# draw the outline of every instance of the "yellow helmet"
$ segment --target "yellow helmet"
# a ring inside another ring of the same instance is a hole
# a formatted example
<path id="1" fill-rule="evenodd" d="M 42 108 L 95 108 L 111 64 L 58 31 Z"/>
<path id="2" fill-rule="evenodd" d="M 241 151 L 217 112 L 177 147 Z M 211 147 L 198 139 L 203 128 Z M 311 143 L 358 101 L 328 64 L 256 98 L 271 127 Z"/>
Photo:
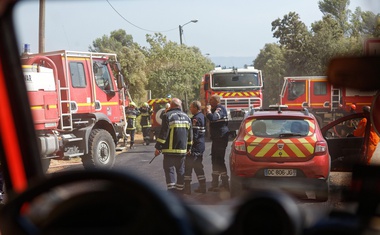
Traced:
<path id="1" fill-rule="evenodd" d="M 144 102 L 143 105 L 145 107 L 149 107 L 148 103 L 146 102 Z"/>
<path id="2" fill-rule="evenodd" d="M 136 105 L 133 101 L 131 102 L 130 102 L 129 106 L 137 107 L 136 106 Z"/>

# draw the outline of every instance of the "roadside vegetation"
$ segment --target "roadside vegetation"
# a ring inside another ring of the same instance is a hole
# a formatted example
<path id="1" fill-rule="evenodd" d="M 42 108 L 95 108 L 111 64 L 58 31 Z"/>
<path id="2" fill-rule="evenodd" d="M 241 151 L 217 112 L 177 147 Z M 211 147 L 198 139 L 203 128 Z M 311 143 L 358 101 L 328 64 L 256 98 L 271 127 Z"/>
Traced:
<path id="1" fill-rule="evenodd" d="M 318 6 L 323 15 L 322 19 L 313 23 L 309 26 L 305 25 L 296 12 L 290 12 L 281 18 L 274 19 L 270 26 L 274 37 L 279 41 L 275 43 L 269 43 L 265 45 L 252 63 L 257 68 L 263 70 L 264 82 L 264 107 L 278 102 L 284 76 L 317 76 L 324 75 L 329 60 L 333 57 L 343 55 L 359 55 L 363 53 L 363 44 L 367 38 L 380 37 L 380 15 L 369 11 L 362 11 L 360 7 L 353 11 L 349 10 L 350 0 L 320 0 Z M 202 75 L 214 68 L 213 62 L 196 47 L 190 47 L 170 41 L 163 35 L 159 33 L 146 35 L 146 40 L 149 46 L 144 47 L 133 41 L 133 37 L 124 30 L 119 29 L 94 40 L 88 50 L 96 52 L 107 52 L 116 53 L 123 69 L 123 74 L 131 96 L 135 102 L 140 103 L 146 101 L 148 91 L 151 91 L 151 97 L 178 97 L 189 102 L 199 96 L 200 83 Z"/>

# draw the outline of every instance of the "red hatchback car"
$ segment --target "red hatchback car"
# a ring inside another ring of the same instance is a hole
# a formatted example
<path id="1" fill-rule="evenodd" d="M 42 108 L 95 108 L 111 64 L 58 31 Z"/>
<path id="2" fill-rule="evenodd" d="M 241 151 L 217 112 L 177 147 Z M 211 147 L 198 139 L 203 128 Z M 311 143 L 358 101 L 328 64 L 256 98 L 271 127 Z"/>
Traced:
<path id="1" fill-rule="evenodd" d="M 242 123 L 235 139 L 232 144 L 230 156 L 231 184 L 231 195 L 236 196 L 240 194 L 243 189 L 250 189 L 255 188 L 255 185 L 263 185 L 263 183 L 258 184 L 254 181 L 266 181 L 264 185 L 268 186 L 273 185 L 277 188 L 282 188 L 287 190 L 298 189 L 301 183 L 303 191 L 301 194 L 306 196 L 306 192 L 311 190 L 315 193 L 311 198 L 320 201 L 324 201 L 328 200 L 330 165 L 330 158 L 327 144 L 321 133 L 318 123 L 315 117 L 305 109 L 300 111 L 277 108 L 276 110 L 269 110 L 257 111 L 245 119 Z M 298 194 L 301 192 L 292 192 Z"/>

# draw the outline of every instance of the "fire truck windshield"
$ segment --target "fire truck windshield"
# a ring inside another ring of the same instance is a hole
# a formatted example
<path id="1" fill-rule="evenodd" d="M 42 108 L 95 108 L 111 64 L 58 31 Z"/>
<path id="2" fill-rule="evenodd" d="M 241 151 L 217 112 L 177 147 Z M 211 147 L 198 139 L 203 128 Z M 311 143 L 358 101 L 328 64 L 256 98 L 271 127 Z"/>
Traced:
<path id="1" fill-rule="evenodd" d="M 222 74 L 213 74 L 211 80 L 212 78 L 212 88 L 217 88 L 215 89 L 222 88 L 255 88 L 261 85 L 259 83 L 258 73 L 237 73 L 239 74 L 231 73 L 224 73 Z"/>
<path id="2" fill-rule="evenodd" d="M 98 86 L 103 90 L 113 90 L 113 86 L 109 72 L 107 68 L 107 65 L 102 63 L 96 62 L 94 62 L 94 70 L 95 80 Z"/>

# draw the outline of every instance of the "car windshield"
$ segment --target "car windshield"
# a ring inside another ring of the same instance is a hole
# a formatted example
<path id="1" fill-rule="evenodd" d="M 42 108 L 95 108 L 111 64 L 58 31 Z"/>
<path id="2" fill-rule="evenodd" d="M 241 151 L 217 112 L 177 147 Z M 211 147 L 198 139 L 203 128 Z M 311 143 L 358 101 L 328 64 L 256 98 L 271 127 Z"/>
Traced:
<path id="1" fill-rule="evenodd" d="M 371 89 L 346 88 L 347 83 L 333 84 L 330 79 L 333 75 L 345 81 L 365 81 L 366 73 L 349 63 L 343 66 L 346 70 L 328 74 L 333 58 L 379 57 L 380 44 L 380 2 L 374 0 L 234 1 L 218 0 L 174 1 L 90 1 L 10 0 L 0 3 L 0 17 L 8 3 L 13 7 L 13 29 L 4 24 L 0 43 L 8 43 L 0 54 L 17 57 L 16 61 L 0 58 L 0 82 L 5 81 L 13 88 L 0 96 L 9 95 L 9 109 L 3 111 L 16 121 L 2 127 L 0 160 L 5 162 L 2 172 L 5 176 L 0 185 L 0 198 L 4 205 L 19 206 L 4 211 L 21 223 L 4 223 L 22 229 L 4 230 L 6 235 L 33 228 L 53 233 L 59 228 L 82 226 L 93 230 L 79 230 L 82 234 L 123 227 L 126 221 L 133 228 L 122 232 L 136 234 L 165 233 L 176 234 L 182 227 L 180 215 L 192 213 L 188 223 L 198 225 L 191 234 L 238 234 L 240 227 L 247 228 L 246 234 L 273 228 L 272 234 L 284 234 L 275 229 L 291 231 L 290 234 L 319 234 L 312 232 L 323 219 L 339 214 L 331 213 L 340 210 L 362 216 L 377 205 L 358 206 L 359 200 L 366 201 L 354 193 L 351 199 L 349 195 L 355 165 L 380 166 L 379 131 L 372 125 L 377 119 L 374 110 L 378 89 L 377 84 Z M 18 137 L 29 143 L 21 151 L 10 150 L 6 127 L 25 128 L 24 125 L 33 126 L 31 131 L 19 132 Z M 270 200 L 243 206 L 251 198 L 261 197 L 267 190 Z M 266 112 L 271 105 L 287 107 L 276 111 L 274 115 L 260 116 L 260 112 Z M 123 186 L 126 176 L 146 183 Z M 18 151 L 22 159 L 10 160 L 5 156 Z M 298 218 L 285 220 L 283 214 L 290 215 L 295 207 Z M 25 88 L 12 84 L 16 77 L 26 83 Z M 283 213 L 271 206 L 273 201 L 285 208 Z M 299 110 L 297 115 L 287 115 L 285 109 Z M 112 172 L 105 179 L 99 171 Z M 252 222 L 241 226 L 242 217 Z M 98 213 L 102 214 L 103 221 L 97 217 Z M 40 203 L 46 201 L 46 208 Z M 94 207 L 99 203 L 99 211 Z"/>
<path id="2" fill-rule="evenodd" d="M 254 119 L 245 124 L 251 126 L 251 131 L 248 132 L 249 135 L 253 135 L 263 137 L 280 137 L 297 135 L 302 136 L 312 135 L 314 133 L 315 127 L 313 120 L 306 119 L 302 120 L 288 119 Z"/>

